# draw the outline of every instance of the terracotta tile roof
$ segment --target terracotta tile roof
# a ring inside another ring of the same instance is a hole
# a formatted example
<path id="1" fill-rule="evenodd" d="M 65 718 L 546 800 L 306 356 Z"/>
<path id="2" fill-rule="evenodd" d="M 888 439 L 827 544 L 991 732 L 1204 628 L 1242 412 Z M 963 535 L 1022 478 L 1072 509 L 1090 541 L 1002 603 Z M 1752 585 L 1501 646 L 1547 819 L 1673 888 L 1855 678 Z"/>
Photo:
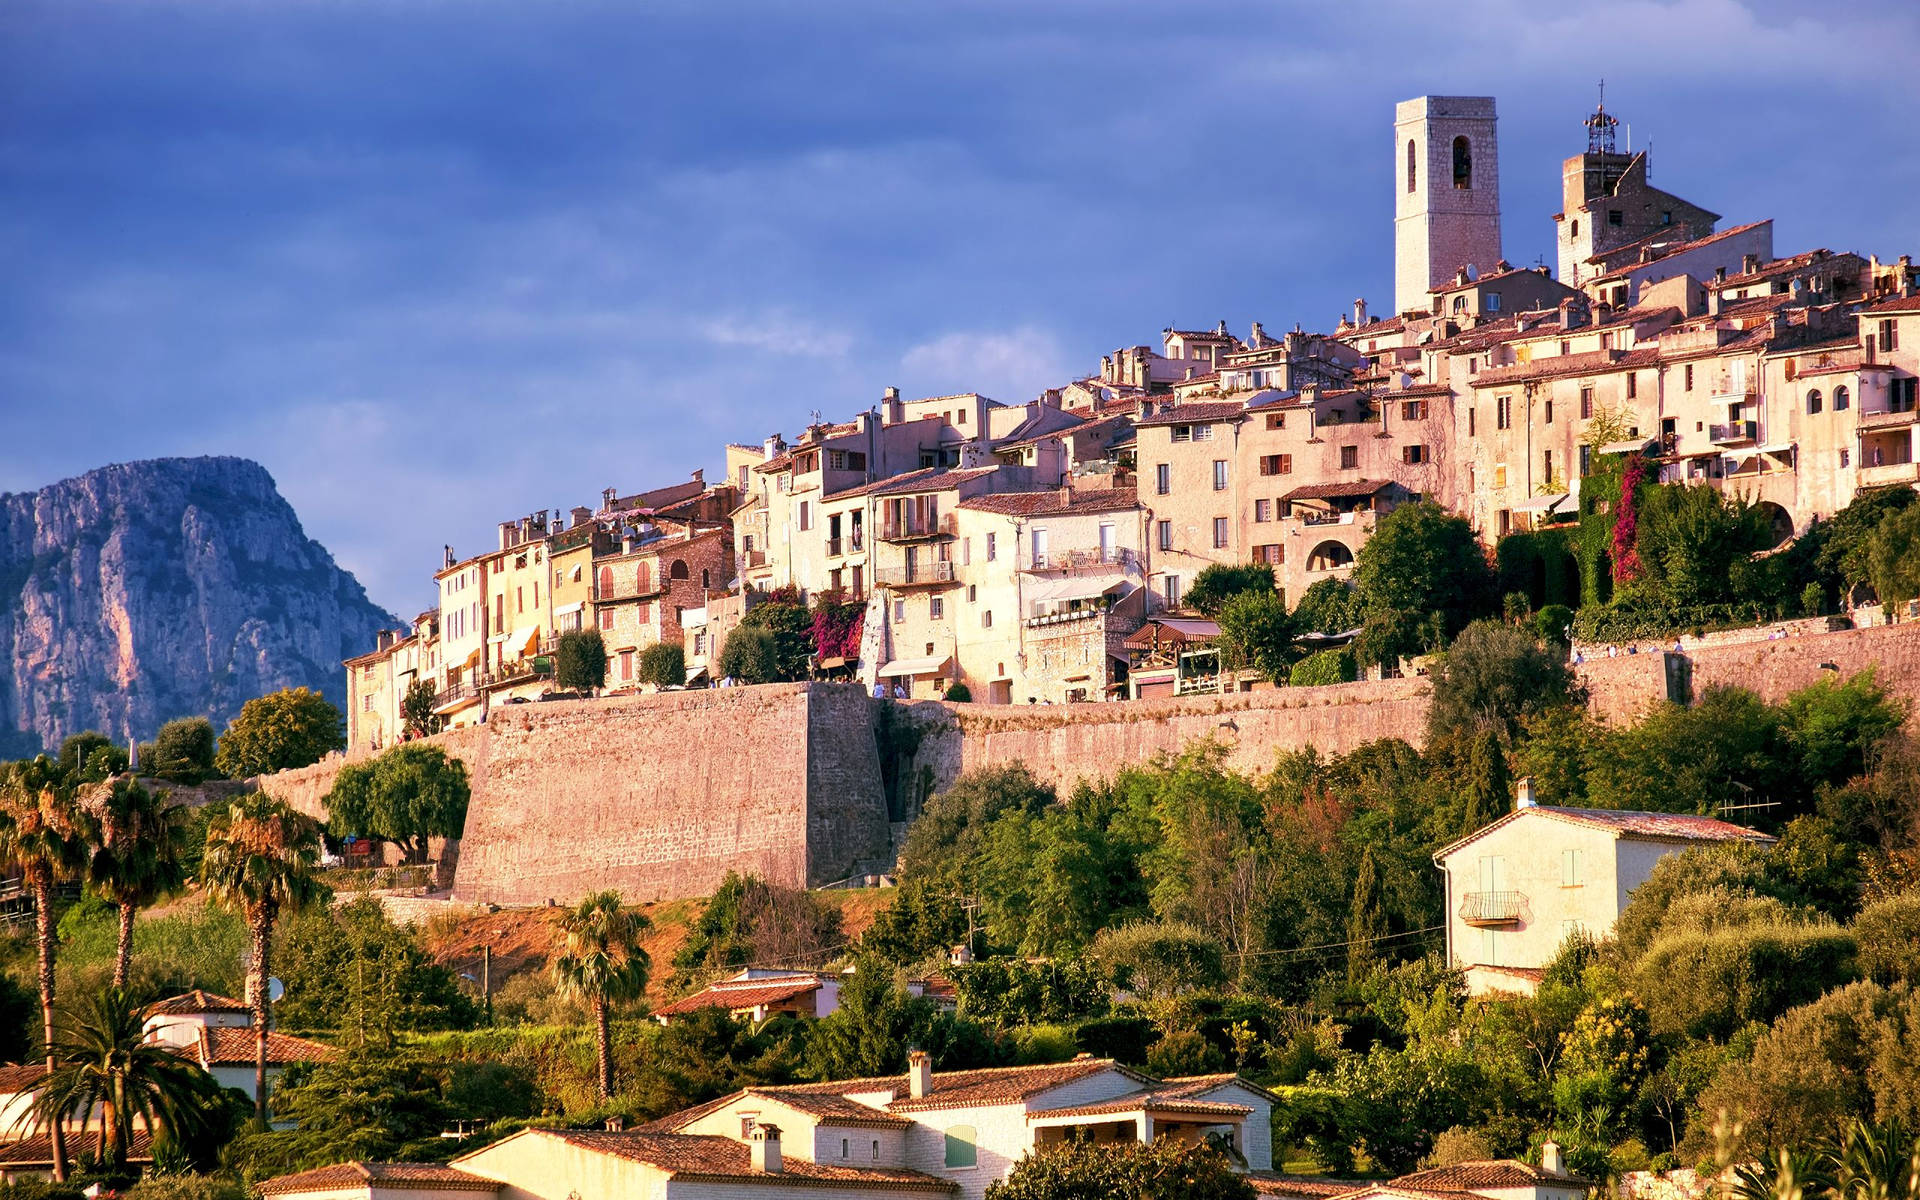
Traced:
<path id="1" fill-rule="evenodd" d="M 52 1165 L 51 1137 L 45 1133 L 17 1139 L 0 1140 L 0 1168 L 11 1170 Z M 152 1160 L 151 1134 L 143 1130 L 135 1129 L 127 1153 L 130 1161 L 149 1164 Z M 69 1130 L 67 1136 L 67 1152 L 70 1158 L 91 1147 L 92 1139 L 98 1134 L 85 1134 Z"/>
<path id="2" fill-rule="evenodd" d="M 1238 343 L 1239 339 L 1234 335 L 1222 332 L 1217 329 L 1211 330 L 1197 331 L 1173 329 L 1168 329 L 1163 332 L 1163 337 L 1169 335 L 1185 338 L 1198 339 L 1224 340 Z"/>
<path id="3" fill-rule="evenodd" d="M 1237 1085 L 1247 1090 L 1277 1102 L 1280 1097 L 1235 1073 L 1230 1072 L 1190 1077 L 1179 1077 L 1165 1080 L 1157 1091 L 1162 1095 L 1174 1095 L 1196 1097 L 1223 1086 Z"/>
<path id="4" fill-rule="evenodd" d="M 1303 1200 L 1326 1200 L 1331 1197 L 1347 1194 L 1365 1186 L 1363 1182 L 1269 1172 L 1251 1172 L 1245 1177 L 1255 1191 L 1263 1196 L 1297 1197 Z"/>
<path id="5" fill-rule="evenodd" d="M 1238 419 L 1244 415 L 1244 405 L 1237 401 L 1216 401 L 1178 404 L 1136 421 L 1137 427 L 1200 423 Z"/>
<path id="6" fill-rule="evenodd" d="M 1590 1186 L 1589 1181 L 1565 1175 L 1551 1175 L 1538 1167 L 1517 1160 L 1505 1159 L 1466 1162 L 1397 1177 L 1391 1181 L 1392 1186 L 1419 1190 L 1470 1191 L 1480 1188 L 1517 1188 L 1543 1185 L 1582 1188 Z"/>
<path id="7" fill-rule="evenodd" d="M 866 493 L 875 495 L 946 490 L 989 474 L 997 468 L 991 467 L 957 469 L 927 468 L 869 486 Z M 848 493 L 835 493 L 836 497 Z"/>
<path id="8" fill-rule="evenodd" d="M 1056 1087 L 1111 1070 L 1125 1071 L 1109 1059 L 1083 1059 L 1061 1064 L 936 1073 L 932 1077 L 932 1091 L 923 1099 L 904 1098 L 907 1090 L 905 1077 L 899 1077 L 896 1095 L 901 1097 L 890 1104 L 889 1109 L 896 1112 L 970 1106 L 1018 1103 Z M 839 1088 L 845 1092 L 857 1089 Z"/>
<path id="9" fill-rule="evenodd" d="M 1453 390 L 1450 385 L 1441 383 L 1421 384 L 1397 391 L 1380 392 L 1375 395 L 1375 399 L 1385 403 L 1401 399 L 1430 398 L 1453 395 Z"/>
<path id="10" fill-rule="evenodd" d="M 1201 1101 L 1166 1095 L 1154 1090 L 1145 1090 L 1094 1104 L 1031 1111 L 1027 1115 L 1029 1121 L 1062 1116 L 1093 1116 L 1147 1111 L 1205 1118 L 1219 1118 L 1223 1121 L 1250 1116 L 1252 1109 L 1248 1106 L 1222 1102 Z"/>
<path id="11" fill-rule="evenodd" d="M 498 1192 L 505 1184 L 445 1165 L 420 1163 L 348 1161 L 266 1180 L 257 1185 L 257 1190 L 264 1195 L 352 1188 L 376 1184 L 437 1190 Z"/>
<path id="12" fill-rule="evenodd" d="M 1379 1197 L 1388 1200 L 1487 1200 L 1477 1193 L 1455 1190 L 1445 1190 L 1436 1188 L 1420 1189 L 1399 1186 L 1392 1183 L 1374 1183 L 1362 1185 L 1342 1195 L 1343 1200 L 1374 1200 Z"/>
<path id="13" fill-rule="evenodd" d="M 1072 490 L 1066 496 L 1058 489 L 1036 492 L 998 493 L 974 497 L 960 502 L 961 509 L 990 512 L 1013 516 L 1060 515 L 1122 511 L 1138 508 L 1137 490 L 1133 487 Z"/>
<path id="14" fill-rule="evenodd" d="M 1281 501 L 1351 498 L 1372 496 L 1392 486 L 1391 481 L 1373 480 L 1359 480 L 1359 481 L 1306 485 L 1296 488 L 1280 497 Z"/>
<path id="15" fill-rule="evenodd" d="M 1524 363 L 1488 368 L 1469 380 L 1470 387 L 1481 388 L 1507 386 L 1517 382 L 1581 375 L 1595 375 L 1656 365 L 1661 361 L 1661 352 L 1657 346 L 1626 351 L 1607 350 L 1555 356 Z M 1719 353 L 1725 347 L 1716 347 L 1712 353 Z"/>
<path id="16" fill-rule="evenodd" d="M 1771 220 L 1767 219 L 1733 227 L 1723 231 L 1671 246 L 1648 262 L 1631 261 L 1583 282 L 1588 285 L 1626 276 L 1639 269 L 1650 266 L 1667 258 L 1697 250 L 1713 243 L 1771 224 Z M 1622 246 L 1595 257 L 1603 261 L 1613 258 L 1628 247 Z"/>
<path id="17" fill-rule="evenodd" d="M 47 1074 L 47 1066 L 43 1063 L 0 1065 L 0 1094 L 17 1094 L 27 1091 L 40 1082 Z"/>
<path id="18" fill-rule="evenodd" d="M 1534 968 L 1485 964 L 1471 964 L 1474 970 L 1491 972 L 1527 980 L 1536 984 L 1544 981 L 1546 972 L 1544 968 Z"/>
<path id="19" fill-rule="evenodd" d="M 251 1013 L 250 1007 L 245 1001 L 196 989 L 185 993 L 157 1001 L 148 1006 L 145 1015 L 188 1015 L 212 1013 Z"/>
<path id="20" fill-rule="evenodd" d="M 1894 296 L 1866 306 L 1862 311 L 1868 313 L 1920 313 L 1920 292 L 1909 296 Z"/>
<path id="21" fill-rule="evenodd" d="M 1508 813 L 1485 827 L 1436 851 L 1434 856 L 1436 861 L 1528 814 L 1612 832 L 1619 836 L 1650 840 L 1687 842 L 1692 841 L 1710 842 L 1743 841 L 1764 844 L 1775 842 L 1776 838 L 1730 823 L 1705 816 L 1624 810 L 1588 809 L 1537 805 Z"/>
<path id="22" fill-rule="evenodd" d="M 767 979 L 712 985 L 672 1003 L 654 1010 L 654 1016 L 683 1014 L 706 1008 L 746 1009 L 792 999 L 818 990 L 823 985 L 818 978 L 808 976 L 785 979 Z"/>
<path id="23" fill-rule="evenodd" d="M 203 1028 L 194 1047 L 203 1066 L 253 1064 L 256 1060 L 256 1032 L 250 1027 Z M 332 1062 L 338 1058 L 337 1049 L 323 1043 L 274 1031 L 268 1031 L 267 1061 L 271 1065 L 283 1065 L 295 1062 Z"/>
<path id="24" fill-rule="evenodd" d="M 789 1156 L 783 1157 L 783 1169 L 776 1174 L 752 1170 L 748 1145 L 723 1136 L 629 1132 L 529 1130 L 518 1136 L 553 1137 L 579 1148 L 655 1167 L 675 1179 L 777 1184 L 784 1186 L 918 1190 L 949 1192 L 957 1190 L 958 1184 L 905 1169 L 843 1167 L 816 1163 Z"/>
<path id="25" fill-rule="evenodd" d="M 825 1093 L 784 1091 L 773 1089 L 749 1088 L 739 1095 L 743 1098 L 761 1096 L 772 1102 L 784 1105 L 817 1118 L 822 1124 L 865 1126 L 888 1128 L 906 1128 L 913 1124 L 910 1120 L 852 1100 L 844 1096 Z"/>
<path id="26" fill-rule="evenodd" d="M 1405 326 L 1405 316 L 1397 315 L 1389 318 L 1376 319 L 1362 325 L 1349 327 L 1346 331 L 1334 335 L 1342 340 L 1352 337 L 1378 336 L 1400 331 Z"/>

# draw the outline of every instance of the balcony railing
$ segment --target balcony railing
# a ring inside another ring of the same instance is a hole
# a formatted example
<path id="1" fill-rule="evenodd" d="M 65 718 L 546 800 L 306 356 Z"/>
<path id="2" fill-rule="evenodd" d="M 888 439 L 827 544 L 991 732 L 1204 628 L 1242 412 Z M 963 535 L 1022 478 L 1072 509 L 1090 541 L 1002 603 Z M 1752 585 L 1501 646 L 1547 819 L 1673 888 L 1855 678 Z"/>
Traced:
<path id="1" fill-rule="evenodd" d="M 453 685 L 435 695 L 433 707 L 436 712 L 458 706 L 472 699 L 479 693 L 471 682 L 462 682 Z"/>
<path id="2" fill-rule="evenodd" d="M 890 542 L 907 542 L 956 536 L 957 522 L 954 514 L 947 513 L 925 523 L 908 523 L 903 525 L 887 524 L 882 528 L 881 539 Z"/>
<path id="3" fill-rule="evenodd" d="M 880 568 L 874 571 L 874 581 L 876 586 L 898 589 L 912 587 L 950 585 L 954 580 L 954 564 L 950 561 L 937 561 L 912 567 Z"/>
<path id="4" fill-rule="evenodd" d="M 742 552 L 737 556 L 742 570 L 751 570 L 764 569 L 767 565 L 767 552 L 763 550 L 751 550 Z"/>
<path id="5" fill-rule="evenodd" d="M 1359 514 L 1355 512 L 1332 512 L 1315 510 L 1304 512 L 1299 519 L 1304 526 L 1350 525 L 1355 522 Z"/>
<path id="6" fill-rule="evenodd" d="M 1048 552 L 1031 556 L 1027 565 L 1021 569 L 1029 572 L 1091 570 L 1136 567 L 1139 560 L 1132 550 L 1120 548 L 1103 549 L 1074 549 Z"/>
<path id="7" fill-rule="evenodd" d="M 600 580 L 595 580 L 594 597 L 596 602 L 653 597 L 666 592 L 666 581 L 662 579 L 651 579 L 643 586 L 637 578 L 630 575 L 624 578 L 614 578 L 609 586 L 603 586 Z"/>
<path id="8" fill-rule="evenodd" d="M 844 537 L 827 539 L 827 557 L 841 557 L 845 555 L 862 552 L 864 545 L 863 536 L 859 531 Z"/>
<path id="9" fill-rule="evenodd" d="M 550 657 L 542 655 L 526 658 L 480 675 L 476 682 L 478 687 L 487 690 L 494 690 L 524 683 L 537 679 L 551 677 L 553 673 L 553 663 Z"/>
<path id="10" fill-rule="evenodd" d="M 1891 411 L 1861 412 L 1858 419 L 1858 424 L 1861 430 L 1892 428 L 1914 424 L 1919 416 L 1914 409 L 1910 408 L 1903 411 Z"/>
<path id="11" fill-rule="evenodd" d="M 1515 891 L 1493 892 L 1468 892 L 1463 895 L 1459 913 L 1461 920 L 1469 925 L 1478 927 L 1517 924 L 1524 911 L 1526 899 L 1523 893 Z"/>
<path id="12" fill-rule="evenodd" d="M 1720 424 L 1709 425 L 1710 441 L 1716 445 L 1729 445 L 1755 441 L 1757 437 L 1757 422 L 1749 420 Z"/>

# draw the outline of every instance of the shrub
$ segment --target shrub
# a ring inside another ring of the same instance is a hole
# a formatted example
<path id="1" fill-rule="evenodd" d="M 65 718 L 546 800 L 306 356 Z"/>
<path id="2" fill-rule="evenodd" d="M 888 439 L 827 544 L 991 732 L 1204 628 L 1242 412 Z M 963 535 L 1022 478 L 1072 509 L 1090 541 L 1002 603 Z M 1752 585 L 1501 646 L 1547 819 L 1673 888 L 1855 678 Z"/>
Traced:
<path id="1" fill-rule="evenodd" d="M 1682 1033 L 1690 1037 L 1725 1039 L 1751 1021 L 1767 1022 L 1855 978 L 1855 940 L 1849 931 L 1827 924 L 1760 924 L 1663 935 L 1642 957 L 1634 969 L 1635 990 L 1647 1007 L 1656 1033 Z"/>
<path id="2" fill-rule="evenodd" d="M 1853 930 L 1858 946 L 1860 971 L 1866 978 L 1885 984 L 1905 983 L 1920 986 L 1920 892 L 1910 892 L 1889 897 L 1866 906 L 1855 920 Z"/>
<path id="3" fill-rule="evenodd" d="M 142 768 L 156 777 L 184 784 L 196 784 L 214 774 L 215 738 L 211 724 L 205 717 L 188 717 L 170 721 L 161 726 L 154 740 L 153 762 L 142 762 Z"/>
<path id="4" fill-rule="evenodd" d="M 1215 564 L 1203 568 L 1194 578 L 1183 597 L 1183 604 L 1207 616 L 1215 616 L 1223 610 L 1230 599 L 1245 594 L 1273 594 L 1276 586 L 1272 566 L 1264 564 Z"/>
<path id="5" fill-rule="evenodd" d="M 214 764 L 229 778 L 238 779 L 308 766 L 321 760 L 329 752 L 345 749 L 344 718 L 338 709 L 317 692 L 302 687 L 285 689 L 246 702 L 221 736 Z"/>
<path id="6" fill-rule="evenodd" d="M 1429 716 L 1429 740 L 1438 740 L 1450 734 L 1470 734 L 1486 730 L 1511 734 L 1523 720 L 1576 699 L 1576 685 L 1572 672 L 1560 655 L 1546 648 L 1529 632 L 1493 621 L 1478 621 L 1468 626 L 1433 670 L 1433 700 Z"/>
<path id="7" fill-rule="evenodd" d="M 1186 1030 L 1170 1034 L 1152 1045 L 1147 1052 L 1147 1069 L 1150 1074 L 1163 1079 L 1195 1076 L 1219 1072 L 1225 1065 L 1225 1055 L 1198 1031 Z"/>
<path id="8" fill-rule="evenodd" d="M 647 646 L 639 656 L 637 679 L 641 682 L 653 684 L 659 688 L 682 687 L 686 684 L 685 656 L 683 647 L 680 643 L 662 642 Z"/>
<path id="9" fill-rule="evenodd" d="M 1294 687 L 1321 686 L 1354 681 L 1358 675 L 1357 666 L 1352 650 L 1346 646 L 1318 651 L 1293 666 L 1288 683 Z"/>
<path id="10" fill-rule="evenodd" d="M 956 682 L 947 689 L 945 698 L 948 702 L 957 703 L 968 703 L 973 699 L 969 688 L 964 683 Z"/>
<path id="11" fill-rule="evenodd" d="M 555 649 L 555 683 L 562 689 L 589 692 L 605 687 L 607 660 L 603 638 L 597 629 L 571 631 L 561 636 Z"/>
<path id="12" fill-rule="evenodd" d="M 767 629 L 741 625 L 728 634 L 718 661 L 719 674 L 749 684 L 780 681 L 779 651 L 775 634 Z"/>

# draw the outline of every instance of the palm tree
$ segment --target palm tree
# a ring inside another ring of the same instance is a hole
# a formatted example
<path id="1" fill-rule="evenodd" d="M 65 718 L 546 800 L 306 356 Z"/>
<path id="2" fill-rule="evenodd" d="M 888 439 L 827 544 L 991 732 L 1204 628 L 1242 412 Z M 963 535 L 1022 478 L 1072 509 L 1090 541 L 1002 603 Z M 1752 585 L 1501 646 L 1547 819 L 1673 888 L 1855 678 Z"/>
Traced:
<path id="1" fill-rule="evenodd" d="M 257 1121 L 264 1127 L 268 1119 L 266 1073 L 269 1024 L 267 987 L 272 932 L 278 916 L 323 900 L 329 892 L 315 875 L 321 847 L 317 823 L 267 794 L 255 792 L 240 797 L 210 821 L 199 878 L 209 897 L 243 916 L 252 937 L 252 953 L 248 977 L 248 998 L 252 1009 L 256 1048 L 255 1108 Z"/>
<path id="2" fill-rule="evenodd" d="M 98 894 L 118 906 L 119 925 L 113 987 L 126 988 L 129 976 L 135 918 L 138 910 L 178 891 L 184 882 L 184 806 L 166 803 L 166 793 L 151 793 L 130 776 L 118 777 L 96 792 L 93 804 L 101 833 L 88 867 L 89 878 Z"/>
<path id="3" fill-rule="evenodd" d="M 1920 1195 L 1920 1140 L 1896 1115 L 1874 1124 L 1855 1119 L 1837 1146 L 1826 1155 L 1826 1166 L 1830 1177 L 1831 1195 L 1837 1200 L 1913 1200 Z"/>
<path id="4" fill-rule="evenodd" d="M 93 995 L 77 1013 L 67 1013 L 52 1045 L 51 1071 L 34 1089 L 33 1113 L 38 1126 L 56 1129 L 70 1115 L 100 1113 L 96 1159 L 114 1170 L 124 1168 L 137 1126 L 177 1143 L 204 1128 L 208 1114 L 219 1102 L 220 1088 L 205 1070 L 164 1043 L 146 1041 L 141 1008 L 124 988 L 112 987 Z"/>
<path id="5" fill-rule="evenodd" d="M 613 1003 L 637 1000 L 645 991 L 650 974 L 651 958 L 639 943 L 641 935 L 652 925 L 637 909 L 626 907 L 618 891 L 608 890 L 589 895 L 562 917 L 561 927 L 566 936 L 566 952 L 551 962 L 552 979 L 563 994 L 575 996 L 590 1004 L 596 1020 L 599 1092 L 603 1102 L 612 1095 L 612 1063 L 610 1013 Z"/>
<path id="6" fill-rule="evenodd" d="M 86 813 L 76 805 L 57 764 L 43 755 L 32 761 L 18 763 L 8 769 L 0 783 L 0 860 L 11 864 L 34 899 L 43 1036 L 49 1071 L 54 1068 L 56 939 L 53 915 L 54 884 L 73 878 L 84 868 L 90 830 Z M 49 1131 L 56 1182 L 68 1178 L 63 1124 L 55 1122 Z"/>

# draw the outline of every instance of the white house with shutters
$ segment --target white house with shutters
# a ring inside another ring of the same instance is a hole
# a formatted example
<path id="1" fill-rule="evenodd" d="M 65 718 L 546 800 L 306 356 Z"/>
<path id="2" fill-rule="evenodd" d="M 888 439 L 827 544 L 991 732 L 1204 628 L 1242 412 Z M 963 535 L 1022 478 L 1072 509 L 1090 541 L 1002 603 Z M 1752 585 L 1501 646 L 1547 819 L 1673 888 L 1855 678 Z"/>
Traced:
<path id="1" fill-rule="evenodd" d="M 1694 815 L 1542 806 L 1532 803 L 1530 781 L 1523 780 L 1516 810 L 1436 852 L 1433 859 L 1445 876 L 1448 963 L 1465 971 L 1470 994 L 1504 991 L 1532 994 L 1542 974 L 1571 934 L 1607 938 L 1635 888 L 1646 880 L 1661 857 L 1693 846 L 1730 841 L 1770 844 L 1776 839 L 1725 821 Z"/>

